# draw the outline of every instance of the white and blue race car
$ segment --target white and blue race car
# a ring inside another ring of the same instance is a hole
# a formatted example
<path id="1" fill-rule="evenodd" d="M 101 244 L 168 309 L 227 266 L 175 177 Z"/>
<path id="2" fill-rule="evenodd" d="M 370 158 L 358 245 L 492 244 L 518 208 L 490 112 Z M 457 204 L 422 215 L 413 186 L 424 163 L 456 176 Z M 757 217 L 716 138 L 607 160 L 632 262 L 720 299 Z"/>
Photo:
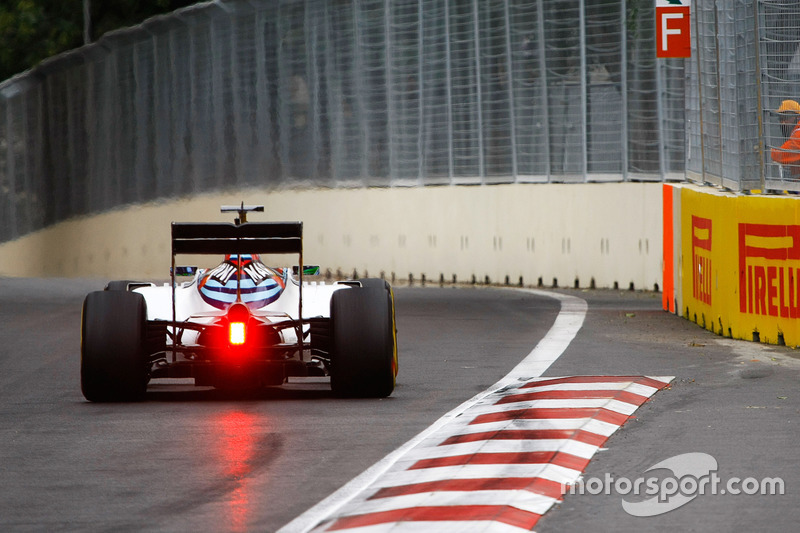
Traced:
<path id="1" fill-rule="evenodd" d="M 301 222 L 269 223 L 248 223 L 247 212 L 263 211 L 263 206 L 246 206 L 222 207 L 222 211 L 239 213 L 234 223 L 173 223 L 171 283 L 160 285 L 148 282 L 111 281 L 104 290 L 90 293 L 82 304 L 81 387 L 86 400 L 101 402 L 142 400 L 151 378 L 194 378 L 195 385 L 237 390 L 281 385 L 291 376 L 330 376 L 332 390 L 340 396 L 383 397 L 392 394 L 398 369 L 396 329 L 393 290 L 383 279 L 365 279 L 330 283 L 305 281 L 304 276 L 318 274 L 319 268 L 303 266 Z M 175 257 L 184 254 L 219 254 L 225 257 L 217 267 L 209 269 L 176 266 Z M 272 268 L 261 262 L 260 254 L 297 254 L 300 265 L 293 268 Z M 176 276 L 193 275 L 191 281 L 177 283 Z"/>

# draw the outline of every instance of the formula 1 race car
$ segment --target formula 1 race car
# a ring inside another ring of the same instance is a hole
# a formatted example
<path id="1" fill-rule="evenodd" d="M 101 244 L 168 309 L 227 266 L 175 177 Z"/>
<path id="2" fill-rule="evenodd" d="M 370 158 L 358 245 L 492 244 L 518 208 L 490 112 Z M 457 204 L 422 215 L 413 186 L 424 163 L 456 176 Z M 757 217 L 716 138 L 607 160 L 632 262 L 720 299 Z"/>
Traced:
<path id="1" fill-rule="evenodd" d="M 394 300 L 391 286 L 383 279 L 365 279 L 330 283 L 305 281 L 303 277 L 318 274 L 320 268 L 303 266 L 302 222 L 268 223 L 248 223 L 247 212 L 263 211 L 263 206 L 242 206 L 222 206 L 222 212 L 238 212 L 234 223 L 173 223 L 171 283 L 160 286 L 149 282 L 113 281 L 102 291 L 88 293 L 82 309 L 81 386 L 85 398 L 95 402 L 143 400 L 149 380 L 156 378 L 194 378 L 195 385 L 237 390 L 281 385 L 291 376 L 330 376 L 332 390 L 339 396 L 386 397 L 393 392 L 398 368 Z M 183 254 L 224 254 L 224 260 L 213 269 L 176 266 L 176 256 Z M 292 269 L 267 267 L 258 254 L 298 254 L 300 264 Z M 177 283 L 176 276 L 194 276 L 190 281 Z"/>

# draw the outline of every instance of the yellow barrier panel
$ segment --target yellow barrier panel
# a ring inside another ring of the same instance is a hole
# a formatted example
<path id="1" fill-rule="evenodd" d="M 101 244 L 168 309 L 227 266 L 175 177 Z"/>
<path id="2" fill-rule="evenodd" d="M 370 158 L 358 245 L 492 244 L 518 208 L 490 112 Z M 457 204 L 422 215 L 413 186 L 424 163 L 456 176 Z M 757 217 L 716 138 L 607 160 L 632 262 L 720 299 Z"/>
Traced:
<path id="1" fill-rule="evenodd" d="M 689 186 L 681 188 L 680 215 L 682 236 L 680 274 L 682 278 L 682 315 L 711 331 L 728 337 L 795 346 L 800 344 L 800 198 L 776 196 L 742 196 Z"/>

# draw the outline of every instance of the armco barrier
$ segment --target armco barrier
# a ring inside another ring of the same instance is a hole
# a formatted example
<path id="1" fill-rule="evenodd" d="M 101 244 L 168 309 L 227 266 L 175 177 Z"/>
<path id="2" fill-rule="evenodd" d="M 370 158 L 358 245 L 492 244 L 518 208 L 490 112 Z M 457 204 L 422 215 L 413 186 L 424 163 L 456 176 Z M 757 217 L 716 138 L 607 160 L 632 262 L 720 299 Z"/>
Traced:
<path id="1" fill-rule="evenodd" d="M 246 189 L 128 207 L 89 217 L 70 220 L 0 245 L 0 275 L 123 278 L 168 278 L 170 221 L 232 221 L 230 214 L 219 214 L 219 204 L 257 203 L 266 205 L 266 213 L 252 215 L 252 220 L 303 220 L 305 261 L 344 275 L 395 275 L 398 281 L 412 277 L 419 283 L 424 275 L 429 282 L 438 283 L 440 279 L 483 282 L 536 285 L 567 287 L 614 287 L 652 290 L 661 283 L 661 183 L 610 183 L 602 184 L 517 184 L 513 185 L 284 190 Z"/>
<path id="2" fill-rule="evenodd" d="M 741 195 L 685 184 L 663 184 L 664 268 L 663 309 L 679 314 L 705 328 L 723 336 L 793 346 L 800 345 L 800 214 L 800 197 Z"/>

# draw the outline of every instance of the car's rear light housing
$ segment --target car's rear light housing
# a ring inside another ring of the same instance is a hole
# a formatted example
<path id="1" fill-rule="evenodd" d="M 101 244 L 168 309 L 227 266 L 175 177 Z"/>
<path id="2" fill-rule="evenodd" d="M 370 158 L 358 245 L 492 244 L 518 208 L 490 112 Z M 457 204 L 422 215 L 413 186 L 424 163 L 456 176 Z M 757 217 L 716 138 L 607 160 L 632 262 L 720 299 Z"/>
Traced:
<path id="1" fill-rule="evenodd" d="M 253 314 L 244 304 L 234 304 L 225 314 L 200 332 L 197 341 L 198 346 L 207 349 L 198 351 L 200 359 L 218 361 L 233 364 L 240 364 L 248 361 L 273 359 L 284 352 L 274 350 L 284 342 L 279 330 L 269 323 L 265 317 Z"/>

